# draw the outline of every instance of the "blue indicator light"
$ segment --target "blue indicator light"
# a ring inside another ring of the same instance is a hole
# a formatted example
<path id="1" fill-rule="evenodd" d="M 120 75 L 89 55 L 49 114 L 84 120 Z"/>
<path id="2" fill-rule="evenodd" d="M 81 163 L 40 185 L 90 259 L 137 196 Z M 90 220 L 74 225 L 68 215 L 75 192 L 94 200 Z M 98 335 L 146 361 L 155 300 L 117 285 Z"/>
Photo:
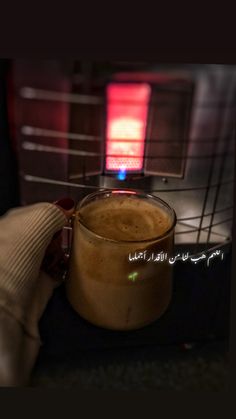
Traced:
<path id="1" fill-rule="evenodd" d="M 126 169 L 123 167 L 121 167 L 117 176 L 117 179 L 121 180 L 125 180 L 126 176 Z"/>

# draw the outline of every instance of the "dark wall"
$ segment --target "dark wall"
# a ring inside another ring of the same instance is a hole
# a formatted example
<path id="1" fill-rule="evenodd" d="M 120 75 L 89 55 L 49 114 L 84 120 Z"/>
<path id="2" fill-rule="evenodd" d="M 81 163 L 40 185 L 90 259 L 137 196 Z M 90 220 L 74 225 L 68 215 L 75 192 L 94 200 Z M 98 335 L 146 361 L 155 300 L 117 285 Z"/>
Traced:
<path id="1" fill-rule="evenodd" d="M 0 60 L 0 215 L 2 215 L 9 209 L 18 205 L 19 205 L 19 195 L 17 173 L 17 163 L 15 154 L 12 147 L 12 140 L 10 136 L 9 125 L 9 121 L 7 93 L 8 93 L 7 81 L 9 77 L 11 68 L 11 62 L 6 60 Z"/>

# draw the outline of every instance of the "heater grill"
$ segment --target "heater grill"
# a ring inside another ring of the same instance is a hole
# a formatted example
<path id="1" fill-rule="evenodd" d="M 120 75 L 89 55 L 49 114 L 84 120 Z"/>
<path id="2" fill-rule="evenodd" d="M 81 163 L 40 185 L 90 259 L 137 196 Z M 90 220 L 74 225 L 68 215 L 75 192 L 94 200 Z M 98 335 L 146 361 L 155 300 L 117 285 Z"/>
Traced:
<path id="1" fill-rule="evenodd" d="M 105 171 L 119 171 L 121 167 L 129 171 L 141 171 L 143 167 L 143 161 L 145 142 L 147 119 L 149 101 L 151 88 L 148 84 L 140 83 L 141 84 L 133 83 L 119 84 L 111 83 L 107 89 L 107 100 L 106 143 L 106 158 Z"/>
<path id="2" fill-rule="evenodd" d="M 236 70 L 234 66 L 184 66 L 176 68 L 167 66 L 147 66 L 147 71 L 134 71 L 133 66 L 127 73 L 114 66 L 105 71 L 102 65 L 91 64 L 89 72 L 87 66 L 79 66 L 85 71 L 76 72 L 74 63 L 44 62 L 33 62 L 19 61 L 15 63 L 14 74 L 16 98 L 17 136 L 18 140 L 22 204 L 46 200 L 52 201 L 66 194 L 79 201 L 87 193 L 103 188 L 120 188 L 141 190 L 158 196 L 170 204 L 176 211 L 177 221 L 175 242 L 177 246 L 195 245 L 195 253 L 202 249 L 209 249 L 229 244 L 231 239 L 233 200 Z M 119 176 L 120 169 L 126 172 L 125 176 Z"/>

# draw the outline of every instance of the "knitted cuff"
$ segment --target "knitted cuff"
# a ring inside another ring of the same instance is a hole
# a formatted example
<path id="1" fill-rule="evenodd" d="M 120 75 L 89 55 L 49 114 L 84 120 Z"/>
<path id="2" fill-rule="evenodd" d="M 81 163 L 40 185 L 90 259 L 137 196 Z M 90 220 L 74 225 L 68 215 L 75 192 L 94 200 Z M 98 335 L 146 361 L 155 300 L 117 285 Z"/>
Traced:
<path id="1" fill-rule="evenodd" d="M 8 296 L 10 304 L 17 304 L 19 312 L 29 303 L 35 286 L 46 248 L 49 244 L 54 234 L 62 228 L 66 222 L 66 218 L 62 211 L 54 205 L 49 203 L 39 203 L 32 205 L 12 210 L 0 219 L 0 299 L 2 304 L 3 297 L 6 300 L 5 296 Z"/>

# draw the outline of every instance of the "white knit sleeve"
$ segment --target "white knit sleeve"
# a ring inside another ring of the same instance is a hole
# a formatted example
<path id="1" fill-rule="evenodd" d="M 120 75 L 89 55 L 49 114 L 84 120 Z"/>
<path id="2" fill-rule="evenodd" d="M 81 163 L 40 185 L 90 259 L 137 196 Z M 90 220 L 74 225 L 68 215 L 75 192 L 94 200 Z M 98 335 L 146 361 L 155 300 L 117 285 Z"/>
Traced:
<path id="1" fill-rule="evenodd" d="M 39 272 L 46 249 L 56 232 L 60 230 L 66 222 L 66 217 L 60 209 L 51 203 L 40 203 L 15 209 L 0 218 L 0 386 L 23 385 L 27 382 L 31 370 L 34 364 L 40 345 L 40 339 L 37 327 L 37 322 L 43 311 L 53 291 L 53 281 L 45 273 Z"/>

